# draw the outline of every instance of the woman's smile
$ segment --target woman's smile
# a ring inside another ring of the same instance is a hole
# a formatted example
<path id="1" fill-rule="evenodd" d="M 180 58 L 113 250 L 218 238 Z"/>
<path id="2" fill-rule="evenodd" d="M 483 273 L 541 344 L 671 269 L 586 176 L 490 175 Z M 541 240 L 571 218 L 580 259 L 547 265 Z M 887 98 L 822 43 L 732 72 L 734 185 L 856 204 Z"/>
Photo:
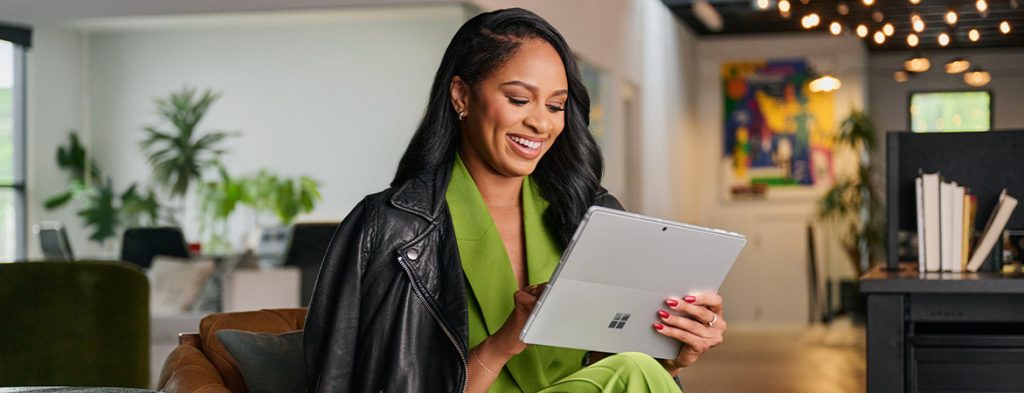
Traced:
<path id="1" fill-rule="evenodd" d="M 525 159 L 530 160 L 536 159 L 541 153 L 544 142 L 542 139 L 532 138 L 514 134 L 506 134 L 506 140 L 513 151 L 519 156 Z"/>

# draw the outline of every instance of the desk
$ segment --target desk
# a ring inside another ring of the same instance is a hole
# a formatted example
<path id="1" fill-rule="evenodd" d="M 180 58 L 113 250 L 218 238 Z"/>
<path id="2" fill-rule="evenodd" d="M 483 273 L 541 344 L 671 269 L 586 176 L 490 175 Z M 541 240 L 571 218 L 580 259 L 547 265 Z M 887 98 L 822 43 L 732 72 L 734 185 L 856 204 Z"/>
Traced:
<path id="1" fill-rule="evenodd" d="M 981 392 L 1024 392 L 1024 276 L 993 273 L 917 273 L 916 264 L 901 264 L 899 271 L 886 271 L 882 265 L 870 271 L 860 280 L 860 290 L 867 298 L 867 385 L 869 393 L 896 392 Z"/>

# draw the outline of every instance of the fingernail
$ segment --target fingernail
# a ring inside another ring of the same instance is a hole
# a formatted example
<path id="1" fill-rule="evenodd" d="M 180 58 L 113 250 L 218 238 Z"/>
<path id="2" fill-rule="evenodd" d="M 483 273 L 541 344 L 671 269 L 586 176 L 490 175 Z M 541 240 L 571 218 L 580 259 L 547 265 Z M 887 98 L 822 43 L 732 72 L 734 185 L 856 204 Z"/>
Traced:
<path id="1" fill-rule="evenodd" d="M 666 302 L 670 307 L 674 307 L 678 305 L 678 301 L 677 301 L 674 299 L 667 299 Z"/>
<path id="2" fill-rule="evenodd" d="M 689 303 L 693 303 L 696 301 L 696 297 L 694 296 L 686 296 L 682 299 L 686 302 Z"/>
<path id="3" fill-rule="evenodd" d="M 661 318 L 666 319 L 670 317 L 669 313 L 663 310 L 659 310 L 658 313 L 658 314 Z"/>
<path id="4" fill-rule="evenodd" d="M 659 323 L 656 323 L 653 325 L 656 330 L 660 330 L 659 331 L 664 329 L 664 325 L 663 325 Z"/>

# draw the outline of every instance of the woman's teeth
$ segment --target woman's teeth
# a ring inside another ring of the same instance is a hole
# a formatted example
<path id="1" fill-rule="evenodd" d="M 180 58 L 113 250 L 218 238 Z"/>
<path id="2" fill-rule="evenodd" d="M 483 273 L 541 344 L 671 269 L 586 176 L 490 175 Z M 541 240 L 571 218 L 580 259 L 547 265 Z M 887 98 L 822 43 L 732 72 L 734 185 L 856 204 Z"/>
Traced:
<path id="1" fill-rule="evenodd" d="M 538 149 L 542 144 L 542 142 L 537 142 L 514 136 L 509 136 L 513 141 L 529 149 L 534 150 Z"/>

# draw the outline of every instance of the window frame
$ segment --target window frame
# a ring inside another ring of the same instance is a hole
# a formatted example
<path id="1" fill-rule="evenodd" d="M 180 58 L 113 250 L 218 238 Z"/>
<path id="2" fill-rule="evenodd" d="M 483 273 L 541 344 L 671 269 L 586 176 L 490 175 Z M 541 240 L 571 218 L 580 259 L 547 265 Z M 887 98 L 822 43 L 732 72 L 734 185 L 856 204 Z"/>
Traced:
<path id="1" fill-rule="evenodd" d="M 13 45 L 13 65 L 12 106 L 12 135 L 14 167 L 13 182 L 9 183 L 0 183 L 0 190 L 13 190 L 14 195 L 15 237 L 15 245 L 14 260 L 22 260 L 26 258 L 27 232 L 28 234 L 26 193 L 27 161 L 26 87 L 26 57 L 27 47 L 17 42 L 8 41 Z"/>
<path id="2" fill-rule="evenodd" d="M 994 91 L 986 88 L 987 89 L 936 89 L 914 90 L 909 91 L 907 95 L 905 110 L 906 122 L 906 130 L 913 133 L 913 116 L 910 110 L 914 94 L 948 93 L 971 93 L 984 92 L 989 94 L 989 130 L 977 132 L 988 132 L 997 130 L 995 126 L 996 122 L 995 101 L 996 97 Z"/>

